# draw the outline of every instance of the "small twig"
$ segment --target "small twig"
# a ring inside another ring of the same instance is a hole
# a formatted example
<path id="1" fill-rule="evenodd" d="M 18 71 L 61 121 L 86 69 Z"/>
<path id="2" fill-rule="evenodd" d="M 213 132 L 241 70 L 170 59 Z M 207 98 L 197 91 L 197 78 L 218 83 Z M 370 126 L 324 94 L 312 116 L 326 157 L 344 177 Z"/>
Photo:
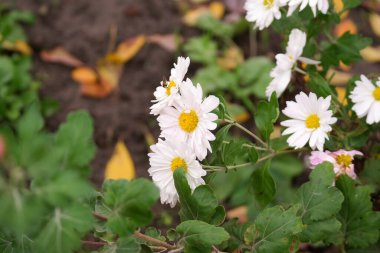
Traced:
<path id="1" fill-rule="evenodd" d="M 104 246 L 109 244 L 107 242 L 103 242 L 89 241 L 81 241 L 81 243 L 86 245 L 99 247 Z"/>
<path id="2" fill-rule="evenodd" d="M 167 248 L 162 246 L 149 246 L 149 248 L 153 251 L 163 252 L 167 250 Z"/>
<path id="3" fill-rule="evenodd" d="M 164 247 L 167 249 L 177 249 L 177 247 L 173 245 L 169 244 L 165 242 L 152 237 L 148 236 L 137 231 L 134 233 L 134 237 L 141 239 L 145 241 L 150 242 L 157 245 Z"/>
<path id="4" fill-rule="evenodd" d="M 95 212 L 93 212 L 93 216 L 98 219 L 103 221 L 107 221 L 108 219 L 108 218 L 102 215 Z"/>
<path id="5" fill-rule="evenodd" d="M 183 251 L 183 247 L 180 247 L 180 248 L 172 250 L 171 250 L 167 253 L 178 253 Z"/>

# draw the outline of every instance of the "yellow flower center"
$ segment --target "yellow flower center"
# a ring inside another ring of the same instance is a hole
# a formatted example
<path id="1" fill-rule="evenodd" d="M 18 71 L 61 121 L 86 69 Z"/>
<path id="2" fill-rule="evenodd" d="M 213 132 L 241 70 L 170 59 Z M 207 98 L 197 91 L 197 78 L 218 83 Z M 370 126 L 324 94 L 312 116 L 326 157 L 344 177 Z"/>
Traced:
<path id="1" fill-rule="evenodd" d="M 274 0 L 263 0 L 263 5 L 269 8 L 273 6 L 273 4 Z"/>
<path id="2" fill-rule="evenodd" d="M 352 159 L 350 155 L 345 154 L 341 154 L 336 157 L 336 160 L 338 164 L 345 168 L 348 168 L 352 161 Z"/>
<path id="3" fill-rule="evenodd" d="M 320 127 L 320 119 L 317 114 L 312 114 L 306 119 L 305 123 L 307 128 L 313 129 L 316 128 Z"/>
<path id="4" fill-rule="evenodd" d="M 172 87 L 176 87 L 176 83 L 175 82 L 171 80 L 169 84 L 168 86 L 167 84 L 166 90 L 166 94 L 169 96 L 171 93 L 171 89 Z"/>
<path id="5" fill-rule="evenodd" d="M 196 128 L 198 124 L 199 120 L 197 115 L 195 111 L 193 110 L 189 111 L 191 112 L 182 112 L 179 117 L 179 124 L 182 130 L 189 133 L 193 132 Z"/>
<path id="6" fill-rule="evenodd" d="M 178 169 L 181 168 L 183 168 L 186 172 L 187 170 L 187 166 L 186 162 L 183 158 L 179 157 L 176 157 L 172 160 L 170 168 L 172 171 L 173 172 Z"/>
<path id="7" fill-rule="evenodd" d="M 378 87 L 373 91 L 373 95 L 375 99 L 375 100 L 380 101 L 380 87 Z"/>

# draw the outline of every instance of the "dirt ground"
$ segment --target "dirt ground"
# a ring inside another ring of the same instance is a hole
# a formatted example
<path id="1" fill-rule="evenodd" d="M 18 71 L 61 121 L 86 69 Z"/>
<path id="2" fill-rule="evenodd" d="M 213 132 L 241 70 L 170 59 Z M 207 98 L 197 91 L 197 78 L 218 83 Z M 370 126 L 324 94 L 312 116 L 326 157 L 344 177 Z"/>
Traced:
<path id="1" fill-rule="evenodd" d="M 116 141 L 120 138 L 124 138 L 135 163 L 137 176 L 148 176 L 147 170 L 149 166 L 147 157 L 148 149 L 144 135 L 145 130 L 154 131 L 156 123 L 154 117 L 149 115 L 150 101 L 153 97 L 153 91 L 163 76 L 169 75 L 175 56 L 155 45 L 148 44 L 129 62 L 125 65 L 120 83 L 120 91 L 105 99 L 93 99 L 80 96 L 79 85 L 70 78 L 71 68 L 58 64 L 44 62 L 38 56 L 41 50 L 62 46 L 85 63 L 91 66 L 95 66 L 97 60 L 107 52 L 110 36 L 110 30 L 113 25 L 117 27 L 117 42 L 121 41 L 139 34 L 171 34 L 181 29 L 180 16 L 174 1 L 148 0 L 141 1 L 129 0 L 99 0 L 95 1 L 81 0 L 39 1 L 24 0 L 11 2 L 19 9 L 32 10 L 37 16 L 35 24 L 27 28 L 28 37 L 35 54 L 33 68 L 34 75 L 42 82 L 41 95 L 58 101 L 60 105 L 59 110 L 47 122 L 48 128 L 54 130 L 63 122 L 70 111 L 82 108 L 89 111 L 94 120 L 95 133 L 94 138 L 98 148 L 96 156 L 92 164 L 94 169 L 92 179 L 95 184 L 100 185 L 103 179 L 105 165 L 112 154 Z"/>

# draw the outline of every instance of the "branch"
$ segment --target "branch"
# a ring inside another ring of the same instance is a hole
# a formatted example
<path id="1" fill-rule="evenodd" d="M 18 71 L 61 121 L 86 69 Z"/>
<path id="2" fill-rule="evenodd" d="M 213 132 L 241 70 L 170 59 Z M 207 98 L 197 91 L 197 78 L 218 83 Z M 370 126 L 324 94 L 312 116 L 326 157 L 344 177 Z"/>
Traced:
<path id="1" fill-rule="evenodd" d="M 148 236 L 137 231 L 134 233 L 134 237 L 141 239 L 145 241 L 150 242 L 157 245 L 164 247 L 167 249 L 172 249 L 170 250 L 177 249 L 177 247 L 173 245 L 169 244 L 165 242 L 152 237 Z"/>

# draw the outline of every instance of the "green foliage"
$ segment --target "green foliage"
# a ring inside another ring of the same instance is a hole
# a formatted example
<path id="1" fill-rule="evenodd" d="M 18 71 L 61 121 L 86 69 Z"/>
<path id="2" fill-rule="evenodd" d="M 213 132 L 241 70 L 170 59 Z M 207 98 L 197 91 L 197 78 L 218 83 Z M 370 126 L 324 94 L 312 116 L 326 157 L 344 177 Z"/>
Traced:
<path id="1" fill-rule="evenodd" d="M 175 186 L 177 190 L 179 197 L 181 205 L 181 209 L 179 213 L 182 221 L 191 220 L 198 220 L 207 222 L 211 224 L 217 225 L 221 224 L 224 220 L 225 216 L 225 211 L 223 206 L 218 205 L 218 202 L 213 192 L 209 186 L 205 185 L 198 186 L 192 193 L 189 185 L 185 176 L 183 169 L 177 169 L 174 173 Z"/>
<path id="2" fill-rule="evenodd" d="M 120 236 L 124 236 L 132 234 L 138 227 L 148 225 L 151 221 L 152 218 L 151 209 L 157 200 L 159 196 L 157 188 L 152 183 L 145 179 L 137 179 L 130 182 L 126 180 L 108 180 L 103 183 L 103 195 L 101 199 L 97 204 L 96 210 L 102 215 L 106 217 L 107 219 L 106 225 L 109 230 Z"/>
<path id="3" fill-rule="evenodd" d="M 265 101 L 261 101 L 258 105 L 257 111 L 255 115 L 255 122 L 258 129 L 266 141 L 269 140 L 270 135 L 273 131 L 273 125 L 276 121 L 279 115 L 279 107 L 277 98 L 274 92 L 272 95 L 269 102 Z"/>
<path id="4" fill-rule="evenodd" d="M 344 194 L 344 201 L 338 217 L 339 220 L 342 224 L 342 231 L 345 244 L 354 248 L 365 248 L 374 244 L 379 240 L 380 226 L 380 213 L 372 210 L 371 194 L 373 190 L 370 186 L 355 186 L 355 181 L 345 175 L 338 178 L 336 183 L 337 187 Z"/>
<path id="5" fill-rule="evenodd" d="M 184 49 L 186 53 L 192 60 L 192 61 L 199 62 L 205 64 L 211 64 L 215 62 L 217 53 L 217 44 L 211 40 L 212 39 L 208 36 L 201 36 L 203 37 L 198 37 L 192 38 L 188 41 L 184 47 Z"/>
<path id="6" fill-rule="evenodd" d="M 332 236 L 338 234 L 341 224 L 336 220 L 335 216 L 339 211 L 344 199 L 342 193 L 336 188 L 332 186 L 335 178 L 335 175 L 332 164 L 328 163 L 324 163 L 317 166 L 310 175 L 310 181 L 302 185 L 297 192 L 298 198 L 298 202 L 301 206 L 301 214 L 303 222 L 306 226 L 306 228 L 301 234 L 302 241 L 308 241 L 315 242 L 327 240 Z"/>
<path id="7" fill-rule="evenodd" d="M 211 251 L 211 246 L 220 244 L 225 241 L 229 239 L 229 235 L 223 228 L 214 226 L 209 224 L 202 221 L 194 220 L 189 220 L 183 222 L 177 226 L 176 230 L 183 238 L 180 243 L 184 246 L 184 252 L 189 253 L 205 253 Z"/>
<path id="8" fill-rule="evenodd" d="M 288 252 L 290 246 L 295 235 L 302 231 L 302 223 L 301 219 L 297 214 L 299 206 L 295 206 L 285 211 L 282 207 L 277 206 L 265 209 L 257 216 L 255 223 L 248 228 L 244 236 L 246 244 L 252 245 L 252 249 L 259 253 L 280 252 Z"/>
<path id="9" fill-rule="evenodd" d="M 252 175 L 252 185 L 253 193 L 256 199 L 260 204 L 263 207 L 267 206 L 273 199 L 276 193 L 276 186 L 272 176 L 269 171 L 269 167 L 270 163 L 268 161 L 263 167 L 255 170 Z"/>

